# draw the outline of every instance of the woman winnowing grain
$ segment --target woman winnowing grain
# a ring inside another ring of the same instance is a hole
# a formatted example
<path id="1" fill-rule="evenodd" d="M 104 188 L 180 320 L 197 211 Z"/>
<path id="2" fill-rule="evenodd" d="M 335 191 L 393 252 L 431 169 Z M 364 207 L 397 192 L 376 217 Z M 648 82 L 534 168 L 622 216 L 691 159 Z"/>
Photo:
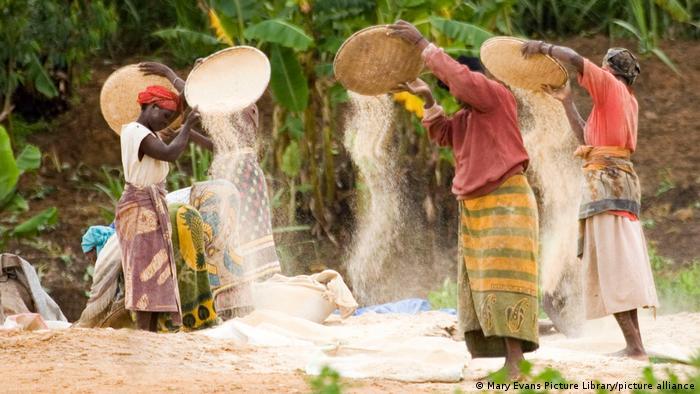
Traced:
<path id="1" fill-rule="evenodd" d="M 572 99 L 569 84 L 559 91 L 550 91 L 553 97 L 562 102 L 572 128 L 584 144 L 578 148 L 575 154 L 584 160 L 584 176 L 583 197 L 579 215 L 582 226 L 583 241 L 579 250 L 584 262 L 584 293 L 587 319 L 595 319 L 613 314 L 622 331 L 626 341 L 626 348 L 615 354 L 638 359 L 648 359 L 642 341 L 636 308 L 646 307 L 657 308 L 658 302 L 642 227 L 639 220 L 641 195 L 639 181 L 630 158 L 637 145 L 638 104 L 631 87 L 641 70 L 636 58 L 629 50 L 622 48 L 610 48 L 605 55 L 602 66 L 598 66 L 569 48 L 536 41 L 529 41 L 522 46 L 524 56 L 542 53 L 574 66 L 578 72 L 578 82 L 591 95 L 593 106 L 587 122 L 580 116 Z"/>
<path id="2" fill-rule="evenodd" d="M 137 100 L 141 107 L 141 113 L 136 121 L 123 126 L 120 135 L 121 153 L 126 187 L 117 206 L 115 223 L 121 249 L 125 284 L 125 309 L 135 312 L 138 329 L 156 331 L 158 313 L 171 313 L 174 324 L 181 324 L 181 310 L 171 235 L 171 225 L 165 197 L 165 182 L 169 169 L 169 162 L 177 160 L 187 146 L 190 129 L 200 117 L 195 108 L 188 115 L 180 133 L 167 145 L 155 133 L 167 127 L 179 113 L 180 99 L 177 94 L 162 86 L 152 85 L 139 94 Z"/>
<path id="3" fill-rule="evenodd" d="M 460 327 L 472 357 L 505 357 L 504 368 L 511 379 L 519 377 L 519 365 L 524 353 L 538 349 L 537 255 L 538 235 L 538 212 L 533 192 L 523 173 L 529 162 L 518 125 L 515 98 L 508 88 L 484 74 L 478 59 L 472 59 L 471 64 L 460 64 L 435 45 L 429 43 L 413 25 L 400 21 L 390 26 L 391 34 L 417 46 L 421 51 L 427 68 L 449 88 L 451 94 L 461 102 L 462 110 L 448 117 L 434 99 L 428 85 L 419 79 L 405 86 L 406 90 L 421 96 L 426 102 L 424 124 L 432 141 L 453 148 L 456 163 L 452 189 L 459 203 L 459 313 Z"/>
<path id="4" fill-rule="evenodd" d="M 190 131 L 190 139 L 195 143 L 215 153 L 209 172 L 210 180 L 193 185 L 190 202 L 202 215 L 212 233 L 207 242 L 208 264 L 216 267 L 210 275 L 210 284 L 215 297 L 216 312 L 225 320 L 250 313 L 253 305 L 251 287 L 253 281 L 263 280 L 281 271 L 272 232 L 270 203 L 265 176 L 257 158 L 256 135 L 259 125 L 258 108 L 254 103 L 239 112 L 232 114 L 217 128 L 207 130 L 209 138 L 194 130 Z M 164 64 L 152 62 L 140 63 L 140 70 L 146 75 L 157 75 L 168 79 L 181 93 L 186 84 L 174 71 Z M 227 232 L 235 233 L 233 237 L 228 237 Z"/>

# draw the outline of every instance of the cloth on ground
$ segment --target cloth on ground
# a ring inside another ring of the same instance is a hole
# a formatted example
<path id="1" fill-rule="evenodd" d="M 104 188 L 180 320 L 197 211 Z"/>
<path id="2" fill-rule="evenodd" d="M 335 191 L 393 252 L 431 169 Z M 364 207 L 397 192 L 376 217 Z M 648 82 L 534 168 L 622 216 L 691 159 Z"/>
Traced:
<path id="1" fill-rule="evenodd" d="M 305 368 L 306 374 L 319 375 L 324 366 L 328 366 L 339 372 L 342 377 L 358 379 L 377 378 L 391 379 L 408 382 L 460 382 L 467 357 L 462 344 L 448 338 L 440 337 L 416 337 L 407 339 L 393 339 L 389 338 L 373 339 L 345 345 L 335 346 L 329 346 L 316 351 Z"/>
<path id="2" fill-rule="evenodd" d="M 458 276 L 460 325 L 465 337 L 468 348 L 473 357 L 502 357 L 506 354 L 503 336 L 523 340 L 523 352 L 530 352 L 538 349 L 538 320 L 537 279 L 538 225 L 537 204 L 532 190 L 524 175 L 520 174 L 510 178 L 489 195 L 473 199 L 460 201 L 459 251 Z"/>
<path id="3" fill-rule="evenodd" d="M 82 237 L 81 245 L 83 253 L 87 253 L 94 249 L 96 250 L 97 255 L 99 255 L 106 242 L 115 232 L 114 228 L 107 226 L 90 226 Z"/>
<path id="4" fill-rule="evenodd" d="M 0 328 L 7 329 L 16 329 L 28 331 L 41 330 L 50 329 L 46 323 L 39 314 L 35 313 L 21 313 L 8 316 L 5 320 L 3 326 Z"/>
<path id="5" fill-rule="evenodd" d="M 23 299 L 15 300 L 10 300 L 11 295 L 4 291 L 11 281 L 20 286 L 16 286 L 24 289 L 31 298 L 32 305 L 25 305 L 26 310 L 22 310 L 14 311 L 14 313 L 33 312 L 37 312 L 44 320 L 50 320 L 67 321 L 60 308 L 56 303 L 42 287 L 37 274 L 33 266 L 23 258 L 17 255 L 3 252 L 0 256 L 0 295 L 0 315 L 5 315 L 3 307 L 5 303 L 19 305 L 21 308 L 20 302 L 24 304 Z M 13 292 L 16 298 L 17 292 Z M 4 300 L 5 296 L 9 299 Z"/>
<path id="6" fill-rule="evenodd" d="M 455 341 L 446 335 L 445 324 L 454 327 L 455 321 L 453 317 L 437 312 L 427 312 L 435 314 L 426 319 L 419 319 L 405 314 L 391 317 L 377 316 L 352 317 L 343 321 L 336 320 L 327 326 L 278 312 L 257 310 L 245 317 L 230 320 L 217 327 L 201 331 L 197 334 L 220 339 L 232 340 L 237 344 L 273 348 L 278 352 L 293 352 L 308 374 L 318 374 L 324 365 L 329 365 L 340 372 L 342 376 L 357 378 L 382 378 L 414 382 L 431 381 L 455 382 L 460 380 L 463 367 L 469 358 L 463 342 Z"/>

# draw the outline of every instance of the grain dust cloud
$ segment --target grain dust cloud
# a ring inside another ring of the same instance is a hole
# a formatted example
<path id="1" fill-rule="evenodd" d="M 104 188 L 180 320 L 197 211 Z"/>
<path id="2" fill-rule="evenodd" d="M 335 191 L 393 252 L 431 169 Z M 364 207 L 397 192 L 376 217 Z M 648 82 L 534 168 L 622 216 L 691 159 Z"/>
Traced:
<path id="1" fill-rule="evenodd" d="M 353 241 L 345 260 L 348 276 L 356 299 L 362 304 L 384 303 L 410 297 L 425 297 L 430 289 L 436 287 L 447 274 L 442 266 L 438 267 L 425 223 L 421 215 L 421 205 L 407 192 L 407 182 L 400 167 L 399 153 L 396 148 L 395 109 L 394 103 L 388 95 L 369 97 L 350 92 L 350 106 L 344 127 L 344 144 L 360 174 L 357 200 L 355 206 L 356 218 Z"/>
<path id="2" fill-rule="evenodd" d="M 542 292 L 544 309 L 560 330 L 569 335 L 577 335 L 583 324 L 585 314 L 582 299 L 582 270 L 577 256 L 578 226 L 578 214 L 582 176 L 580 161 L 572 156 L 578 144 L 569 124 L 561 103 L 548 95 L 517 88 L 512 88 L 518 102 L 520 127 L 530 159 L 530 163 L 527 175 L 537 193 L 540 215 L 540 285 Z"/>

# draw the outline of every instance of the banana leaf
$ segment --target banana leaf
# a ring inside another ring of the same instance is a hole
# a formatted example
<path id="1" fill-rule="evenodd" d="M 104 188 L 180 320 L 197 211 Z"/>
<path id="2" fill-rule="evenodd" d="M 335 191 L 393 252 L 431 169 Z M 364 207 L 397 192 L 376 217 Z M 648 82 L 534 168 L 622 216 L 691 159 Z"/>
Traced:
<path id="1" fill-rule="evenodd" d="M 433 27 L 441 33 L 450 38 L 456 40 L 473 47 L 479 48 L 484 41 L 493 36 L 492 33 L 474 25 L 462 22 L 453 21 L 438 17 L 431 17 L 430 20 Z"/>
<path id="2" fill-rule="evenodd" d="M 0 207 L 2 207 L 13 194 L 20 174 L 20 170 L 17 166 L 12 150 L 9 137 L 4 127 L 0 126 Z"/>
<path id="3" fill-rule="evenodd" d="M 313 43 L 313 39 L 305 33 L 303 29 L 297 26 L 285 21 L 277 19 L 272 19 L 261 22 L 246 29 L 244 34 L 246 38 L 271 43 L 278 44 L 285 47 L 301 51 L 307 50 Z"/>
<path id="4" fill-rule="evenodd" d="M 271 49 L 271 79 L 270 83 L 274 99 L 287 109 L 293 112 L 300 112 L 307 108 L 309 96 L 308 83 L 296 55 L 291 49 L 273 45 Z"/>

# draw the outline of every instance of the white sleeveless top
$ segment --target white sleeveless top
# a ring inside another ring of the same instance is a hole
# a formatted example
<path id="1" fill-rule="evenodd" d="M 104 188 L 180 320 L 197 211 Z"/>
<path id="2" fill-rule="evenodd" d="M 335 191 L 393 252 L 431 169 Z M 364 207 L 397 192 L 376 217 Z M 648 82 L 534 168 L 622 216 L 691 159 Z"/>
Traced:
<path id="1" fill-rule="evenodd" d="M 132 122 L 123 126 L 120 134 L 121 154 L 125 181 L 139 187 L 143 187 L 159 183 L 165 180 L 169 171 L 169 163 L 164 161 L 157 160 L 145 154 L 141 160 L 139 160 L 138 154 L 141 143 L 147 136 L 153 134 L 150 130 L 144 126 L 136 122 Z"/>

